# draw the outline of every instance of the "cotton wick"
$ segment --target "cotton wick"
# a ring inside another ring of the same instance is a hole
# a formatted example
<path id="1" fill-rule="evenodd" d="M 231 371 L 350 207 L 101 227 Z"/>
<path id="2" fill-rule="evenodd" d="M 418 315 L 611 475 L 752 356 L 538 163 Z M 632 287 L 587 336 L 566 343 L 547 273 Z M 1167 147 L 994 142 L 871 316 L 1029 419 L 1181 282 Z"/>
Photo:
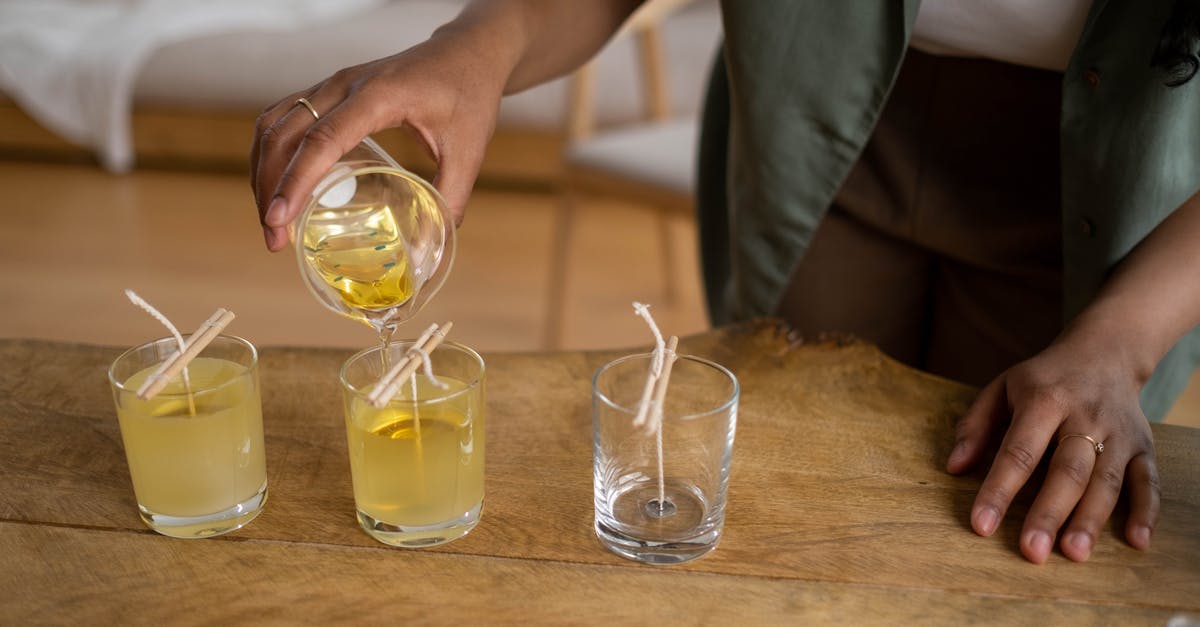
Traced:
<path id="1" fill-rule="evenodd" d="M 649 327 L 655 339 L 655 347 L 652 358 L 651 368 L 656 378 L 661 372 L 663 360 L 664 340 L 662 335 L 655 321 L 649 311 L 649 306 L 638 302 L 634 302 L 633 307 L 636 315 L 642 317 Z"/>
<path id="2" fill-rule="evenodd" d="M 133 303 L 145 310 L 165 325 L 172 332 L 180 346 L 178 351 L 171 353 L 150 376 L 145 379 L 135 393 L 141 400 L 149 400 L 162 391 L 175 376 L 182 374 L 191 414 L 195 415 L 194 399 L 188 379 L 187 366 L 235 317 L 233 313 L 223 308 L 219 308 L 184 342 L 180 333 L 163 315 L 130 290 L 126 290 L 127 295 Z"/>
<path id="3" fill-rule="evenodd" d="M 642 427 L 644 434 L 655 436 L 658 499 L 646 505 L 653 508 L 655 517 L 671 515 L 674 511 L 674 507 L 670 505 L 665 496 L 665 478 L 663 456 L 663 413 L 668 383 L 673 366 L 677 358 L 676 352 L 678 341 L 677 336 L 672 336 L 664 343 L 661 333 L 646 304 L 633 302 L 634 312 L 645 320 L 655 338 L 655 346 L 642 395 L 633 423 L 634 428 Z"/>
<path id="4" fill-rule="evenodd" d="M 649 311 L 649 306 L 635 301 L 633 307 L 636 314 L 645 320 L 655 339 L 655 347 L 652 352 L 651 363 L 633 422 L 633 427 L 642 427 L 647 434 L 653 433 L 660 427 L 662 418 L 662 406 L 666 391 L 670 368 L 676 358 L 677 337 L 672 336 L 668 342 L 664 342 L 661 332 Z"/>
<path id="5" fill-rule="evenodd" d="M 427 351 L 420 347 L 414 346 L 406 351 L 406 355 L 414 354 L 422 360 L 423 366 L 422 371 L 432 385 L 443 390 L 449 389 L 450 386 L 439 379 L 433 373 L 431 359 Z M 415 384 L 416 374 L 411 375 Z"/>
<path id="6" fill-rule="evenodd" d="M 186 350 L 186 345 L 182 335 L 175 326 L 167 317 L 132 290 L 127 288 L 123 291 L 132 303 L 149 314 L 167 328 L 177 342 L 178 352 L 163 360 L 158 367 L 146 380 L 149 381 L 158 379 L 176 355 L 180 355 Z M 192 394 L 188 372 L 185 366 L 182 372 L 182 376 L 189 403 L 189 408 L 191 415 L 195 415 L 196 411 Z"/>

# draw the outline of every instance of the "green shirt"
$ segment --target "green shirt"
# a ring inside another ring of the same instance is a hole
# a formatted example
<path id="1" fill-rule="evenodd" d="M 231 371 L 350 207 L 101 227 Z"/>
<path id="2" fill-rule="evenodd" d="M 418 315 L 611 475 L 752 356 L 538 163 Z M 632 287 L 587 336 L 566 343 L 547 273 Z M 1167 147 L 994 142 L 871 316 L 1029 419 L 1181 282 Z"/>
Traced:
<path id="1" fill-rule="evenodd" d="M 822 2 L 799 0 L 726 0 L 722 4 L 726 38 L 722 62 L 715 65 L 704 112 L 698 199 L 703 264 L 711 317 L 716 324 L 774 312 L 792 271 L 872 132 L 906 52 L 920 2 Z M 1200 188 L 1200 76 L 1179 87 L 1166 87 L 1163 73 L 1149 65 L 1173 0 L 1095 0 L 1080 40 L 1063 76 L 1060 139 L 1062 187 L 1064 314 L 1069 321 L 1090 302 L 1113 267 L 1162 220 Z M 1185 336 L 1164 358 L 1140 395 L 1143 409 L 1150 419 L 1160 421 L 1186 383 L 1200 356 L 1200 326 Z"/>

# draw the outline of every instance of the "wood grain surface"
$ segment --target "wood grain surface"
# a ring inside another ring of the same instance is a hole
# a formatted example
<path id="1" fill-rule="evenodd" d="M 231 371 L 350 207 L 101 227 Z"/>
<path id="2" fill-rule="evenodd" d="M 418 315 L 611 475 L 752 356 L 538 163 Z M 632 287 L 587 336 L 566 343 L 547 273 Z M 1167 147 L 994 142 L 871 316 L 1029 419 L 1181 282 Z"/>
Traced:
<path id="1" fill-rule="evenodd" d="M 680 350 L 722 362 L 740 378 L 742 390 L 725 532 L 717 551 L 683 566 L 651 567 L 624 560 L 602 549 L 592 530 L 590 379 L 595 369 L 619 352 L 487 354 L 487 493 L 483 521 L 468 537 L 438 548 L 410 552 L 378 544 L 357 529 L 336 374 L 350 350 L 265 347 L 260 353 L 270 498 L 263 515 L 239 532 L 207 540 L 179 541 L 149 532 L 139 521 L 105 373 L 118 348 L 0 339 L 0 591 L 0 622 L 228 622 L 233 620 L 443 622 L 642 623 L 676 616 L 688 623 L 937 623 L 1164 624 L 1175 615 L 1200 617 L 1200 429 L 1154 424 L 1163 495 L 1161 522 L 1146 553 L 1130 548 L 1109 525 L 1087 564 L 1076 564 L 1055 553 L 1042 567 L 1025 562 L 1017 550 L 1017 534 L 1032 495 L 1024 492 L 994 537 L 978 538 L 968 527 L 968 511 L 982 476 L 952 477 L 941 470 L 953 439 L 953 424 L 972 399 L 975 390 L 898 365 L 867 344 L 852 342 L 793 343 L 774 322 L 764 321 L 686 338 Z"/>

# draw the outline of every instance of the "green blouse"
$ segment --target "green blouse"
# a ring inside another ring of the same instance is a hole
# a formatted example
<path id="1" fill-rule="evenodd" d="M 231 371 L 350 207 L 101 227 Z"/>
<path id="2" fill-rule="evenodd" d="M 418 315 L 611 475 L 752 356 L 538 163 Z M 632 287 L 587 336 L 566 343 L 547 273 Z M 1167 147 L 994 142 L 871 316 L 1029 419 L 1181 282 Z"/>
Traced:
<path id="1" fill-rule="evenodd" d="M 702 123 L 698 201 L 703 265 L 711 318 L 716 323 L 773 313 L 791 274 L 828 206 L 869 138 L 907 49 L 919 2 L 824 2 L 789 0 L 724 0 L 722 6 L 726 36 L 722 63 L 715 64 Z M 1164 84 L 1164 74 L 1149 64 L 1173 0 L 1095 0 L 1080 40 L 1063 77 L 1060 142 L 1062 185 L 1064 314 L 1069 321 L 1089 303 L 1112 268 L 1164 218 L 1200 188 L 1200 76 L 1174 89 Z M 1200 359 L 1200 330 L 1197 326 L 1166 355 L 1141 393 L 1142 408 L 1151 420 L 1161 420 Z"/>

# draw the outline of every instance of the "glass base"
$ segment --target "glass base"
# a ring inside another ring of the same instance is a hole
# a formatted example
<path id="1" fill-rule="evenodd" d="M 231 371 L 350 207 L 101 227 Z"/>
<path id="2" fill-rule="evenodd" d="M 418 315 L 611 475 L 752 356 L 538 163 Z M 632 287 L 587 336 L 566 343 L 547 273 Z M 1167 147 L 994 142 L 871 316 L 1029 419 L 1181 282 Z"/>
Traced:
<path id="1" fill-rule="evenodd" d="M 660 542 L 651 540 L 639 540 L 608 527 L 597 520 L 595 527 L 596 533 L 602 545 L 619 556 L 636 561 L 657 565 L 668 565 L 684 563 L 701 557 L 716 548 L 720 534 L 719 528 L 713 530 L 685 541 Z"/>
<path id="2" fill-rule="evenodd" d="M 481 502 L 473 508 L 460 516 L 438 524 L 422 526 L 409 526 L 395 525 L 377 520 L 362 511 L 357 511 L 358 523 L 368 535 L 382 543 L 392 546 L 407 548 L 424 548 L 444 544 L 462 537 L 472 530 L 480 520 L 483 506 Z"/>
<path id="3" fill-rule="evenodd" d="M 157 533 L 171 537 L 187 539 L 203 538 L 217 536 L 240 529 L 256 518 L 262 511 L 268 496 L 266 481 L 254 496 L 223 511 L 203 516 L 185 517 L 171 516 L 154 512 L 138 504 L 139 514 L 144 523 Z"/>
<path id="4" fill-rule="evenodd" d="M 660 502 L 656 483 L 641 482 L 618 494 L 613 501 L 611 514 L 598 507 L 595 523 L 596 535 L 604 546 L 618 555 L 639 562 L 661 565 L 678 564 L 696 559 L 713 550 L 719 541 L 722 526 L 719 521 L 713 521 L 705 502 L 694 487 L 681 484 L 668 482 L 664 492 L 665 499 Z"/>

